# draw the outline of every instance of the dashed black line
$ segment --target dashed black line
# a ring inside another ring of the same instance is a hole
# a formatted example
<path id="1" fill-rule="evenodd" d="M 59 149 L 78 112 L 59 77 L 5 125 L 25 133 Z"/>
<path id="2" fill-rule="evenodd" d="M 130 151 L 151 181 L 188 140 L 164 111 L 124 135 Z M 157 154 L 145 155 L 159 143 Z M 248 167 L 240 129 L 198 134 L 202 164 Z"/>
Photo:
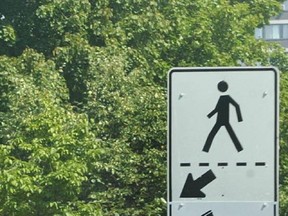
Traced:
<path id="1" fill-rule="evenodd" d="M 228 163 L 226 162 L 220 162 L 219 161 L 218 166 L 228 166 Z"/>
<path id="2" fill-rule="evenodd" d="M 245 162 L 238 162 L 237 161 L 236 166 L 247 166 L 247 163 Z"/>
<path id="3" fill-rule="evenodd" d="M 181 168 L 182 167 L 186 167 L 191 166 L 191 163 L 180 163 Z"/>
<path id="4" fill-rule="evenodd" d="M 199 166 L 209 166 L 209 163 L 199 163 Z"/>
<path id="5" fill-rule="evenodd" d="M 217 165 L 219 167 L 228 167 L 230 164 L 230 167 L 232 163 L 224 162 L 218 162 Z M 238 167 L 242 167 L 250 165 L 246 162 L 237 162 L 232 164 L 237 166 Z M 258 167 L 265 167 L 267 166 L 266 162 L 255 162 L 254 165 Z M 201 162 L 197 164 L 199 165 L 197 166 L 202 167 L 209 167 L 211 164 L 207 162 Z M 192 166 L 191 163 L 187 163 L 187 162 L 185 163 L 180 163 L 180 167 L 188 167 Z"/>
<path id="6" fill-rule="evenodd" d="M 266 166 L 266 163 L 264 162 L 255 162 L 255 166 Z"/>

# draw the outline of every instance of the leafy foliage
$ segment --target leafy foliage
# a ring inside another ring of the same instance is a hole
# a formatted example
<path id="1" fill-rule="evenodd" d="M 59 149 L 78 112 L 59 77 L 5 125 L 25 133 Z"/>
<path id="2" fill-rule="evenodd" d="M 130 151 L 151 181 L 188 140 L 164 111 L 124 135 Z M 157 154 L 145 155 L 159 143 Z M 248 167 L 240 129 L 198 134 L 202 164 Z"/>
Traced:
<path id="1" fill-rule="evenodd" d="M 69 213 L 73 213 L 76 209 L 85 212 L 85 204 L 87 197 L 82 197 L 82 188 L 85 182 L 89 181 L 88 176 L 88 168 L 87 153 L 91 159 L 99 159 L 101 151 L 93 134 L 90 130 L 87 115 L 74 113 L 72 109 L 64 103 L 67 97 L 64 80 L 55 69 L 53 62 L 45 61 L 42 56 L 32 51 L 27 50 L 19 59 L 11 59 L 7 58 L 1 59 L 1 84 L 5 85 L 10 84 L 4 94 L 6 108 L 1 114 L 1 137 L 2 143 L 0 147 L 1 161 L 1 170 L 0 181 L 6 183 L 1 185 L 1 212 L 5 215 L 37 215 L 42 214 L 49 215 Z"/>
<path id="2" fill-rule="evenodd" d="M 286 73 L 281 75 L 281 105 L 280 110 L 281 114 L 280 123 L 280 138 L 281 136 L 280 145 L 280 201 L 281 199 L 280 206 L 280 214 L 282 215 L 286 215 L 287 213 L 288 205 L 287 207 L 288 202 L 287 197 L 288 192 L 287 183 L 288 179 L 287 178 L 288 163 L 286 155 L 287 153 L 288 132 L 287 123 L 287 100 L 288 102 L 286 87 L 287 89 L 288 82 L 288 78 Z"/>
<path id="3" fill-rule="evenodd" d="M 278 46 L 254 39 L 254 28 L 266 24 L 269 18 L 280 10 L 280 1 L 247 0 L 197 0 L 193 1 L 179 0 L 154 0 L 150 1 L 138 0 L 38 0 L 19 0 L 15 1 L 1 0 L 0 5 L 0 117 L 1 124 L 0 133 L 0 215 L 7 215 L 140 215 L 166 215 L 166 73 L 171 66 L 227 66 L 238 65 L 240 61 L 247 65 L 275 65 L 285 72 L 287 69 L 287 57 Z M 281 136 L 281 212 L 285 214 L 287 206 L 286 154 L 286 97 L 285 93 L 287 77 L 284 73 L 282 77 Z"/>

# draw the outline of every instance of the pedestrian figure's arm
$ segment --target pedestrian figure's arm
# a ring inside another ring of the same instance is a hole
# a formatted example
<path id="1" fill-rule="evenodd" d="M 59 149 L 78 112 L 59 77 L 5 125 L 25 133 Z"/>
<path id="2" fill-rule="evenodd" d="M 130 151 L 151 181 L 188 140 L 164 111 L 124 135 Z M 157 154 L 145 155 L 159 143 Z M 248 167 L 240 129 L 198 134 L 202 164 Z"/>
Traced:
<path id="1" fill-rule="evenodd" d="M 235 101 L 229 96 L 230 102 L 235 108 L 236 110 L 238 121 L 238 122 L 242 122 L 243 120 L 241 113 L 240 107 L 238 103 Z"/>
<path id="2" fill-rule="evenodd" d="M 207 116 L 209 118 L 211 118 L 217 111 L 217 106 L 215 109 L 210 112 Z"/>

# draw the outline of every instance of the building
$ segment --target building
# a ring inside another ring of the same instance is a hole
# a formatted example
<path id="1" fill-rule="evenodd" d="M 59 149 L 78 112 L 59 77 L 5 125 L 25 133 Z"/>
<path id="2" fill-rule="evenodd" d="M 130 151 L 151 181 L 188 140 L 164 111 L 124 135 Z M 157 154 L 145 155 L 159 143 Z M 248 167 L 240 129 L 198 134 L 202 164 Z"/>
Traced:
<path id="1" fill-rule="evenodd" d="M 286 0 L 282 5 L 283 9 L 282 13 L 275 17 L 271 18 L 270 23 L 269 25 L 265 25 L 265 26 L 261 28 L 257 28 L 255 31 L 255 37 L 259 39 L 263 39 L 267 41 L 276 42 L 281 44 L 286 50 L 287 53 L 288 51 L 288 0 Z"/>

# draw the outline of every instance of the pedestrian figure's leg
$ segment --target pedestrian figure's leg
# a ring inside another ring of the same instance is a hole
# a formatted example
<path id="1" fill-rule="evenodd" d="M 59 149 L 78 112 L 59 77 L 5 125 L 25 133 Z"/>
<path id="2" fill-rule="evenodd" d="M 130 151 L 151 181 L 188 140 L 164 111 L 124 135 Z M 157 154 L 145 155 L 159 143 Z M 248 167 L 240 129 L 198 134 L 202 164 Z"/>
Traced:
<path id="1" fill-rule="evenodd" d="M 206 141 L 204 146 L 202 150 L 202 151 L 207 152 L 209 152 L 212 142 L 215 136 L 222 125 L 221 125 L 217 123 L 216 123 L 209 134 Z"/>
<path id="2" fill-rule="evenodd" d="M 240 143 L 230 124 L 229 123 L 225 125 L 226 128 L 236 148 L 239 153 L 241 150 L 242 152 L 243 148 Z"/>

